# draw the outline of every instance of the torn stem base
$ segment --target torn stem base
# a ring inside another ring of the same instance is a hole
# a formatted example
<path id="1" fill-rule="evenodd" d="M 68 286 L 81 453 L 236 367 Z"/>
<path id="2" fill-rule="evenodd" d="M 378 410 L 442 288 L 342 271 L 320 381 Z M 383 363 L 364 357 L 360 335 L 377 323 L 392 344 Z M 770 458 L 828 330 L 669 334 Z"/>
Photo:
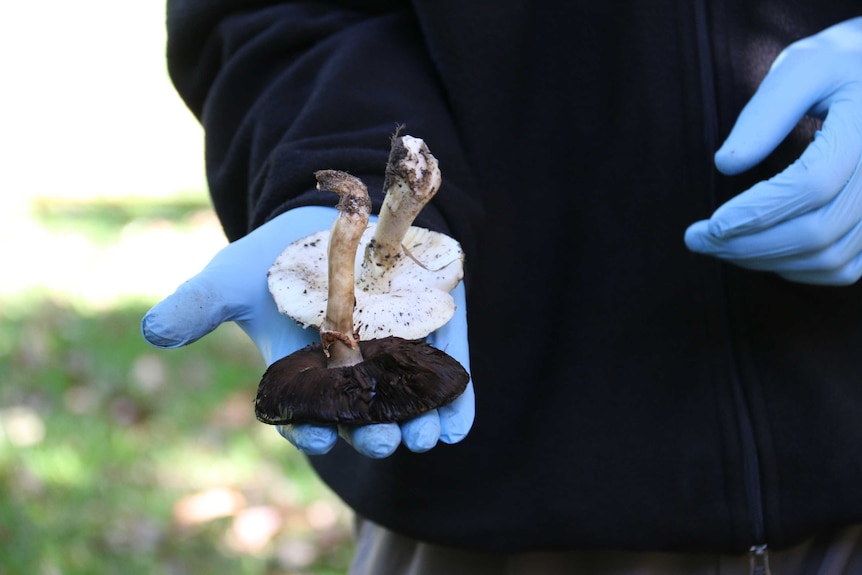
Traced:
<path id="1" fill-rule="evenodd" d="M 358 342 L 351 334 L 350 336 L 336 332 L 322 332 L 321 336 L 324 352 L 327 356 L 326 368 L 332 368 L 349 367 L 361 363 L 364 359 L 359 347 Z"/>

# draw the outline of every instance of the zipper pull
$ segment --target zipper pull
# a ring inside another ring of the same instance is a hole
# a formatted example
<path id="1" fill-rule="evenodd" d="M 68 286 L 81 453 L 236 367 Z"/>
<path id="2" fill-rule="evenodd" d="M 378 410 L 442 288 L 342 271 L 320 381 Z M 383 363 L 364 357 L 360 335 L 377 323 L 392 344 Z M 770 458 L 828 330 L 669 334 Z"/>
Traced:
<path id="1" fill-rule="evenodd" d="M 769 564 L 768 548 L 766 544 L 761 545 L 755 545 L 751 547 L 749 556 L 750 560 L 750 571 L 751 575 L 771 575 Z"/>

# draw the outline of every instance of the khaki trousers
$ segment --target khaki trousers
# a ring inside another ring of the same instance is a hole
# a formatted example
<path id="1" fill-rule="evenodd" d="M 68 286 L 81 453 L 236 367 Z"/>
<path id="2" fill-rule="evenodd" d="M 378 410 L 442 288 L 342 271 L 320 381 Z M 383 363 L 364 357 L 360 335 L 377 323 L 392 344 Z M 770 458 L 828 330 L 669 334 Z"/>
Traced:
<path id="1" fill-rule="evenodd" d="M 521 555 L 503 556 L 464 551 L 422 543 L 394 533 L 366 520 L 357 520 L 357 548 L 350 575 L 742 575 L 753 573 L 750 555 L 689 554 L 646 552 L 585 551 L 553 553 L 530 553 Z M 794 548 L 768 551 L 768 561 L 771 575 L 862 575 L 862 524 L 814 538 Z M 756 571 L 760 575 L 767 575 L 766 571 Z"/>

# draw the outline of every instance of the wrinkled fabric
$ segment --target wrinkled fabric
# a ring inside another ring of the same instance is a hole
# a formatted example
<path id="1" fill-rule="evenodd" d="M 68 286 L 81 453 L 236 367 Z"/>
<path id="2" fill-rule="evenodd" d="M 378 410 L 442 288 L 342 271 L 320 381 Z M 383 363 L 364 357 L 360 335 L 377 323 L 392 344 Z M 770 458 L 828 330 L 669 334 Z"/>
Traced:
<path id="1" fill-rule="evenodd" d="M 731 266 L 686 250 L 683 231 L 740 192 L 786 168 L 810 142 L 818 122 L 805 118 L 774 153 L 746 173 L 728 178 L 714 170 L 713 155 L 783 47 L 860 13 L 858 1 L 725 1 L 529 2 L 505 0 L 488 5 L 457 0 L 334 2 L 171 0 L 168 15 L 168 55 L 172 79 L 207 131 L 207 170 L 215 206 L 229 237 L 236 238 L 291 207 L 323 203 L 313 192 L 313 170 L 333 167 L 364 178 L 378 206 L 389 138 L 397 125 L 424 139 L 440 162 L 445 182 L 420 225 L 451 233 L 464 246 L 471 366 L 476 398 L 476 423 L 464 441 L 418 454 L 402 449 L 382 460 L 369 460 L 342 442 L 326 455 L 310 459 L 325 482 L 361 515 L 393 531 L 429 543 L 496 553 L 610 548 L 626 550 L 744 552 L 756 543 L 787 548 L 833 527 L 862 522 L 862 286 L 830 288 L 793 283 L 771 274 Z"/>

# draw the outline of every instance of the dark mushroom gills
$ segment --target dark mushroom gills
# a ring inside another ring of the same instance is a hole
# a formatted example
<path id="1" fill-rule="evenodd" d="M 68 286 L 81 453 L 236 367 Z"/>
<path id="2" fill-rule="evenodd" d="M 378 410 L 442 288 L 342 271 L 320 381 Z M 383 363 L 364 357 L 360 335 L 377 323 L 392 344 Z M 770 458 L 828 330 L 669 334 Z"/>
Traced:
<path id="1" fill-rule="evenodd" d="M 347 173 L 328 170 L 317 173 L 318 189 L 339 193 L 338 215 L 329 234 L 326 314 L 320 325 L 321 343 L 313 344 L 273 363 L 263 375 L 255 402 L 256 417 L 262 422 L 274 425 L 305 423 L 330 424 L 364 424 L 401 421 L 448 403 L 464 392 L 470 376 L 458 362 L 443 352 L 421 341 L 393 336 L 359 342 L 354 325 L 355 285 L 355 259 L 360 239 L 367 225 L 371 207 L 365 184 Z"/>

